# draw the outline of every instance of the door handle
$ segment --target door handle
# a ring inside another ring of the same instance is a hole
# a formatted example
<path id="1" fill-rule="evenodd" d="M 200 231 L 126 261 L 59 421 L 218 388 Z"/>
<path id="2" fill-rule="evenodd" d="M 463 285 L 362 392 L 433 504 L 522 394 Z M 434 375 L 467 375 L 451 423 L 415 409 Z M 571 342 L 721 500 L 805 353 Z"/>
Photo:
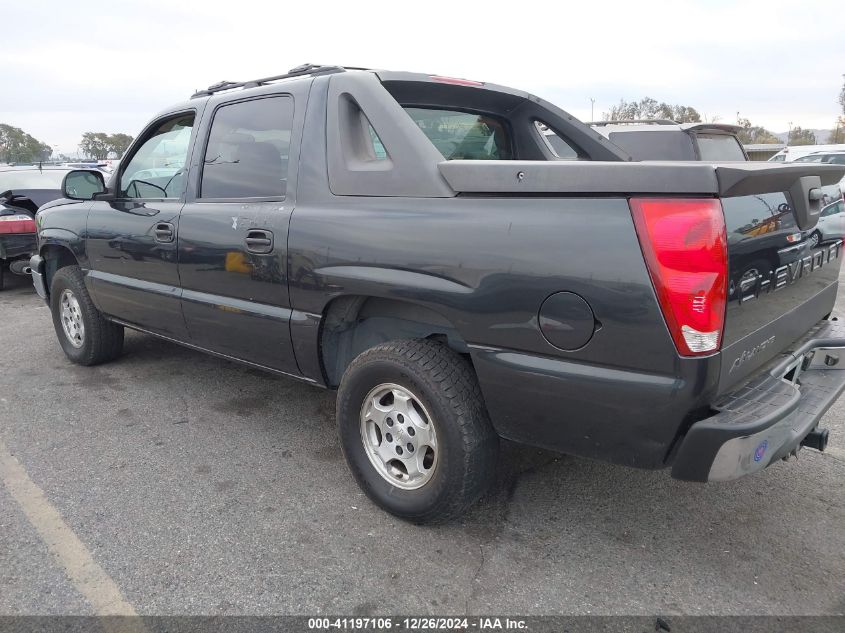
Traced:
<path id="1" fill-rule="evenodd" d="M 168 243 L 173 241 L 174 237 L 174 226 L 170 223 L 163 222 L 155 225 L 154 232 L 156 241 Z"/>
<path id="2" fill-rule="evenodd" d="M 273 249 L 273 235 L 271 231 L 265 230 L 249 230 L 247 234 L 245 241 L 248 251 L 253 253 L 264 254 L 270 253 Z"/>

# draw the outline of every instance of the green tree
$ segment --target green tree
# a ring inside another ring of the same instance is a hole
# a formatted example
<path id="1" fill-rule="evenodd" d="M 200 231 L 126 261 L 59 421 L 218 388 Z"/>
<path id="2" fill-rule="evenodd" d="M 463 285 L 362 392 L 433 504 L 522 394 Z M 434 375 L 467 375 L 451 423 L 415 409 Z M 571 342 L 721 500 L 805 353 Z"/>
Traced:
<path id="1" fill-rule="evenodd" d="M 85 157 L 99 160 L 103 160 L 109 158 L 113 154 L 115 158 L 120 158 L 126 150 L 133 140 L 132 136 L 123 133 L 109 134 L 101 132 L 87 132 L 83 134 L 79 147 Z"/>
<path id="2" fill-rule="evenodd" d="M 814 133 L 810 130 L 803 129 L 798 125 L 789 132 L 788 141 L 788 145 L 794 146 L 807 145 L 816 145 L 816 138 Z"/>
<path id="3" fill-rule="evenodd" d="M 845 117 L 839 117 L 831 133 L 827 142 L 830 144 L 845 144 Z"/>
<path id="4" fill-rule="evenodd" d="M 87 132 L 83 134 L 82 139 L 79 145 L 80 150 L 85 157 L 100 160 L 107 158 L 110 150 L 109 135 L 101 132 Z"/>
<path id="5" fill-rule="evenodd" d="M 110 153 L 114 154 L 116 158 L 121 158 L 126 150 L 133 141 L 133 137 L 123 133 L 117 133 L 109 136 L 109 149 Z"/>
<path id="6" fill-rule="evenodd" d="M 639 101 L 629 102 L 622 100 L 609 111 L 603 114 L 604 121 L 647 119 L 668 119 L 683 123 L 690 122 L 701 122 L 702 118 L 698 111 L 689 106 L 668 104 L 664 102 L 660 102 L 650 97 L 645 97 Z"/>
<path id="7" fill-rule="evenodd" d="M 0 124 L 0 163 L 24 163 L 48 160 L 52 152 L 52 148 L 47 144 L 36 139 L 21 129 L 5 124 Z"/>
<path id="8" fill-rule="evenodd" d="M 781 142 L 779 138 L 773 133 L 763 127 L 752 125 L 749 119 L 741 117 L 737 112 L 737 124 L 742 128 L 737 135 L 741 143 L 746 144 L 777 144 Z"/>
<path id="9" fill-rule="evenodd" d="M 842 108 L 842 112 L 845 117 L 845 81 L 843 81 L 843 86 L 840 92 L 839 98 L 839 102 Z M 845 79 L 845 75 L 843 75 L 843 79 Z"/>

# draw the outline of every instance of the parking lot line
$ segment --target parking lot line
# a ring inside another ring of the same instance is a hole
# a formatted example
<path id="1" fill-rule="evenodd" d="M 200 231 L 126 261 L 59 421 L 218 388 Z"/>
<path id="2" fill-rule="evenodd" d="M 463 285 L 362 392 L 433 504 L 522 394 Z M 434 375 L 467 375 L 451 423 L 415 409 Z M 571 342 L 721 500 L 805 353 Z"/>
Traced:
<path id="1" fill-rule="evenodd" d="M 47 499 L 43 491 L 31 480 L 23 466 L 8 450 L 5 444 L 0 439 L 0 478 L 63 569 L 69 580 L 91 605 L 96 615 L 119 615 L 128 616 L 137 615 L 131 604 L 126 600 L 113 580 L 94 559 L 90 552 L 63 519 L 60 513 Z"/>

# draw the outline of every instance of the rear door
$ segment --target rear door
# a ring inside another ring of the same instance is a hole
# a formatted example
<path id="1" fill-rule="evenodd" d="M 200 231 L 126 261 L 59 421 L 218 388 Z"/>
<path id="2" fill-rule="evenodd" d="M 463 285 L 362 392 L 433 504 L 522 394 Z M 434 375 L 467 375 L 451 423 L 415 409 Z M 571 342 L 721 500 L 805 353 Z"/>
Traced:
<path id="1" fill-rule="evenodd" d="M 184 203 L 186 169 L 196 113 L 191 110 L 166 116 L 156 121 L 147 128 L 121 165 L 120 171 L 115 179 L 116 197 L 111 201 L 96 200 L 92 202 L 88 216 L 86 246 L 92 270 L 89 274 L 98 306 L 104 313 L 151 331 L 178 339 L 187 337 L 181 309 L 176 247 L 180 212 Z"/>
<path id="2" fill-rule="evenodd" d="M 288 226 L 294 203 L 294 189 L 289 184 L 289 174 L 298 143 L 293 143 L 296 108 L 300 102 L 292 92 L 234 101 L 219 101 L 208 105 L 197 161 L 197 185 L 182 212 L 178 245 L 179 271 L 182 287 L 183 310 L 191 341 L 208 350 L 289 373 L 298 373 L 291 345 L 289 323 L 291 314 L 287 283 L 287 244 Z"/>

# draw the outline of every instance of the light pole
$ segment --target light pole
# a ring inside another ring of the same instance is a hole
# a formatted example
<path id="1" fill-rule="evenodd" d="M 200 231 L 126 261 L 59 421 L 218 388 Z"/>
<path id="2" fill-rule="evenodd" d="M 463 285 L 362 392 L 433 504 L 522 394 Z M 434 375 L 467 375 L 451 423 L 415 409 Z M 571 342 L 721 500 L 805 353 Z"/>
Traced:
<path id="1" fill-rule="evenodd" d="M 591 121 L 595 121 L 594 112 L 595 99 L 591 97 L 590 99 L 591 103 Z"/>

